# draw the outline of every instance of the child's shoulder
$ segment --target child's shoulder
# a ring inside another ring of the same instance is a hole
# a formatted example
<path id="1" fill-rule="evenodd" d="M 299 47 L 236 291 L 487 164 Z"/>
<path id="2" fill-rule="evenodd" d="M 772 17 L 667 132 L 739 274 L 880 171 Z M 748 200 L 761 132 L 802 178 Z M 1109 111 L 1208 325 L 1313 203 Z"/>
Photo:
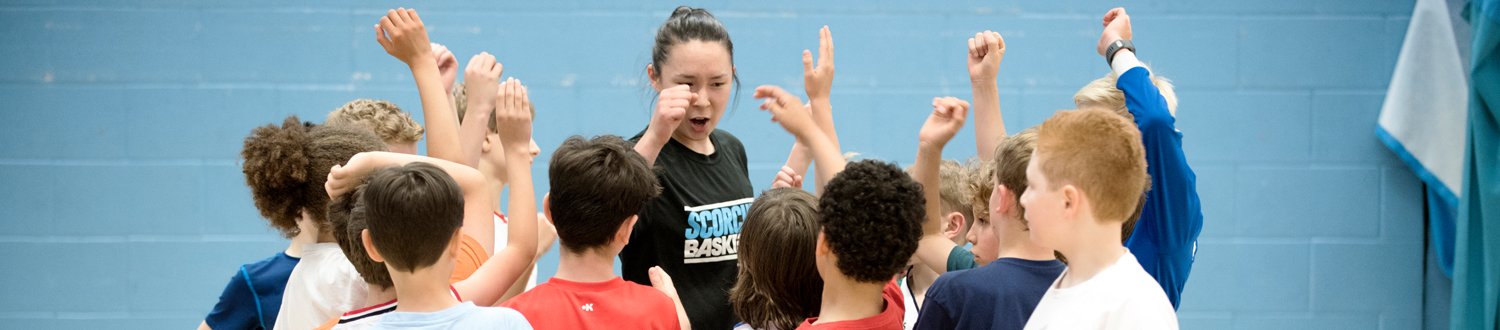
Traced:
<path id="1" fill-rule="evenodd" d="M 473 312 L 465 316 L 465 323 L 471 325 L 484 325 L 485 327 L 507 329 L 531 329 L 529 321 L 518 311 L 514 309 L 506 307 L 487 307 L 479 307 Z"/>
<path id="2" fill-rule="evenodd" d="M 619 297 L 623 300 L 646 302 L 656 305 L 666 306 L 675 310 L 675 304 L 670 296 L 653 287 L 629 281 L 623 281 L 622 288 L 628 297 Z"/>
<path id="3" fill-rule="evenodd" d="M 253 262 L 242 265 L 245 271 L 252 275 L 267 273 L 279 273 L 281 272 L 290 273 L 291 269 L 300 261 L 300 258 L 289 256 L 282 251 L 272 256 Z"/>

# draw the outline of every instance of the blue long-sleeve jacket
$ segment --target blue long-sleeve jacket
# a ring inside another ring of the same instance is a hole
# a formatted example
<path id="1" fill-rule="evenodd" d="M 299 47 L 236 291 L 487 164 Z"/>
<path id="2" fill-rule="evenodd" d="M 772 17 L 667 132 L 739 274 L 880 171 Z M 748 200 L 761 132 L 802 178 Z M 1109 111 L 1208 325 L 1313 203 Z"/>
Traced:
<path id="1" fill-rule="evenodd" d="M 1199 196 L 1196 187 L 1196 176 L 1188 164 L 1182 148 L 1182 133 L 1175 128 L 1175 119 L 1169 111 L 1166 101 L 1150 79 L 1150 73 L 1146 67 L 1134 67 L 1118 77 L 1116 87 L 1124 92 L 1127 107 L 1141 131 L 1151 183 L 1141 215 L 1131 236 L 1125 244 L 1137 258 L 1144 269 L 1157 280 L 1176 309 L 1180 304 L 1180 295 L 1188 278 L 1195 258 L 1197 241 L 1203 222 Z"/>

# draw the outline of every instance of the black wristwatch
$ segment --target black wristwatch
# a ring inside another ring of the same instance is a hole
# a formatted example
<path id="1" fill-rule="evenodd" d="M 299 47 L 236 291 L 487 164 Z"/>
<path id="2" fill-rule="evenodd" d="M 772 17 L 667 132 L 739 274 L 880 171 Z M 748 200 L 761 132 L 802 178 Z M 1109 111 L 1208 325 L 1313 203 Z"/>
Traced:
<path id="1" fill-rule="evenodd" d="M 1105 52 L 1107 65 L 1112 65 L 1112 61 L 1118 51 L 1125 49 L 1131 50 L 1133 52 L 1137 52 L 1130 39 L 1119 39 L 1110 43 Z"/>

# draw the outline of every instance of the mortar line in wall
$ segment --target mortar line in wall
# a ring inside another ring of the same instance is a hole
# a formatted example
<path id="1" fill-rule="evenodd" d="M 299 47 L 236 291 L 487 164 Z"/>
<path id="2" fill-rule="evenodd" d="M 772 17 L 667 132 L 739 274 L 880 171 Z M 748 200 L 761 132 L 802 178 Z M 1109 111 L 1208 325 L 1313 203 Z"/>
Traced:
<path id="1" fill-rule="evenodd" d="M 730 8 L 715 10 L 716 16 L 725 17 L 797 17 L 805 15 L 816 15 L 820 17 L 866 17 L 873 18 L 906 17 L 1001 17 L 1036 19 L 1095 19 L 1097 15 L 1091 12 L 1075 11 L 1020 11 L 1007 8 L 965 6 L 953 9 L 924 11 L 907 8 L 897 11 L 879 9 L 871 10 L 852 10 L 840 8 L 814 8 L 795 10 L 765 8 L 741 9 Z M 192 11 L 212 13 L 230 12 L 237 13 L 277 13 L 372 14 L 379 13 L 381 9 L 370 7 L 288 7 L 265 9 L 258 7 L 211 7 L 195 6 L 117 7 L 65 5 L 16 5 L 0 7 L 0 11 L 70 11 L 93 12 L 171 12 Z M 1154 19 L 1313 19 L 1336 20 L 1365 19 L 1409 19 L 1410 13 L 1373 13 L 1319 12 L 1234 14 L 1163 12 L 1148 9 L 1139 11 L 1135 15 L 1148 15 Z M 630 16 L 645 15 L 651 17 L 664 16 L 665 11 L 654 9 L 582 10 L 571 8 L 496 8 L 492 11 L 475 11 L 449 6 L 439 6 L 424 12 L 440 14 L 516 14 L 529 15 L 578 14 L 616 16 Z"/>
<path id="2" fill-rule="evenodd" d="M 159 160 L 123 159 L 22 159 L 0 159 L 0 166 L 239 166 L 238 160 L 230 159 L 163 159 Z"/>
<path id="3" fill-rule="evenodd" d="M 0 243 L 37 243 L 60 244 L 94 244 L 117 243 L 245 243 L 268 242 L 281 242 L 286 240 L 276 236 L 267 234 L 197 234 L 195 235 L 0 235 Z"/>

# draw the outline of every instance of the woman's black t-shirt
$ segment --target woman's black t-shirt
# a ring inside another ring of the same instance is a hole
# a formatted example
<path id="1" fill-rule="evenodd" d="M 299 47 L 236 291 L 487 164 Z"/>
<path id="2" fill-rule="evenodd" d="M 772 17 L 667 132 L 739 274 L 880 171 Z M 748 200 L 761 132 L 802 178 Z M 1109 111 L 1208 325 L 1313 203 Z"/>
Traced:
<path id="1" fill-rule="evenodd" d="M 655 163 L 657 177 L 662 189 L 660 196 L 647 203 L 642 211 L 628 243 L 620 253 L 622 274 L 625 279 L 649 286 L 648 268 L 659 265 L 671 276 L 694 329 L 727 329 L 734 326 L 736 320 L 727 297 L 738 272 L 737 253 L 740 229 L 754 197 L 753 188 L 748 176 L 748 164 L 744 148 L 740 141 L 728 132 L 716 129 L 709 137 L 716 151 L 710 155 L 703 155 L 674 140 L 669 141 L 658 154 Z M 637 143 L 642 136 L 638 134 L 630 140 Z"/>

